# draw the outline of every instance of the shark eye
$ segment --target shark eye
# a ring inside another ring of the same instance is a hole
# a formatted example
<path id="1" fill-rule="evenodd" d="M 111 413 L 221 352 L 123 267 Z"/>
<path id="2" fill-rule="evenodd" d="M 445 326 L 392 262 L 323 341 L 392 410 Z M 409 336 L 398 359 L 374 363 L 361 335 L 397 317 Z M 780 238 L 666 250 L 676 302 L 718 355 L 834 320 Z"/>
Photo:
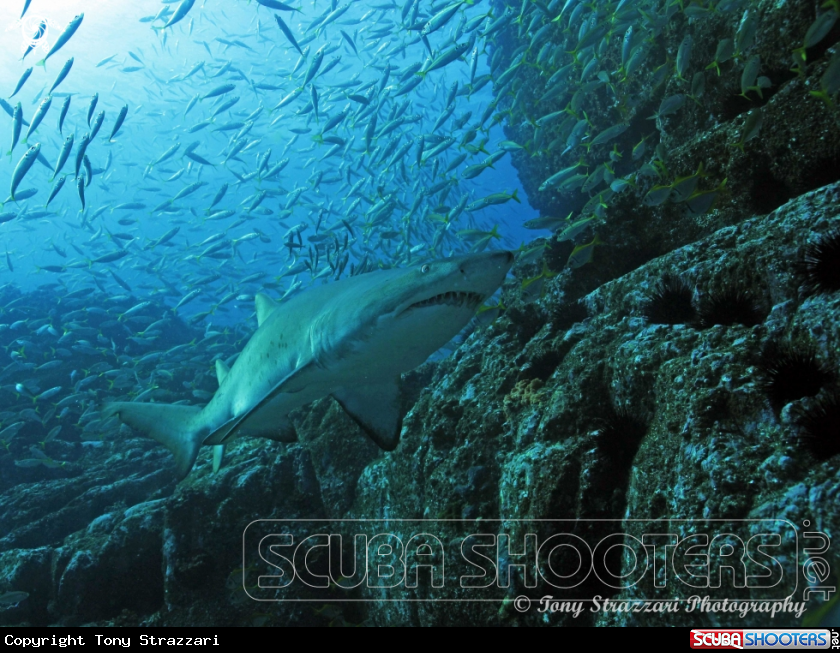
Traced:
<path id="1" fill-rule="evenodd" d="M 421 268 L 421 273 L 425 274 L 426 273 L 429 271 L 430 267 L 428 264 L 424 264 Z"/>

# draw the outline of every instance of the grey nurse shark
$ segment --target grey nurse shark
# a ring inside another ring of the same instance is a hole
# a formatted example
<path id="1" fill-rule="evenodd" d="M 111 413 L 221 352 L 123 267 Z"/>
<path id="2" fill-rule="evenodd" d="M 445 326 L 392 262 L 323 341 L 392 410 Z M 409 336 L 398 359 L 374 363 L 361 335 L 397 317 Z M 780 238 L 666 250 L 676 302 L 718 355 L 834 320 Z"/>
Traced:
<path id="1" fill-rule="evenodd" d="M 264 295 L 256 296 L 257 329 L 230 370 L 217 360 L 219 388 L 204 409 L 193 406 L 119 401 L 105 405 L 105 415 L 118 415 L 123 422 L 157 440 L 172 450 L 181 479 L 190 473 L 202 445 L 216 446 L 214 465 L 217 469 L 226 443 L 241 435 L 292 441 L 297 438 L 287 415 L 293 410 L 330 394 L 382 449 L 393 450 L 398 443 L 402 420 L 399 375 L 416 367 L 455 336 L 469 322 L 478 307 L 500 287 L 513 262 L 513 254 L 503 250 L 429 262 L 419 266 L 376 271 L 311 288 L 280 304 Z"/>

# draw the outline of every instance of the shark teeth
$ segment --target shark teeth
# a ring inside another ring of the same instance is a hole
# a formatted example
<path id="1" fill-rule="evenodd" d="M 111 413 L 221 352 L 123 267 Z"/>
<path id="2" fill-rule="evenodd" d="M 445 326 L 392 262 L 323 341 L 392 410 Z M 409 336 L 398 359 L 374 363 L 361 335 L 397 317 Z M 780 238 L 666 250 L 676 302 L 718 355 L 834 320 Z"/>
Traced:
<path id="1" fill-rule="evenodd" d="M 436 295 L 425 300 L 413 304 L 408 308 L 418 308 L 430 306 L 444 305 L 475 308 L 483 301 L 483 297 L 477 293 L 467 292 L 453 291 Z"/>

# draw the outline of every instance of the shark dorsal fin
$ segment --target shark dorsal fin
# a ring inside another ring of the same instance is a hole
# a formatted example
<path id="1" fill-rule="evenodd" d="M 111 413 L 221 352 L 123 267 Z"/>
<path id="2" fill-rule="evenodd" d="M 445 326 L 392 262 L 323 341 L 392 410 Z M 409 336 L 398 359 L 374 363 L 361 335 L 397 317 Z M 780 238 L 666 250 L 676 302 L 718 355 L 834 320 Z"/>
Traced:
<path id="1" fill-rule="evenodd" d="M 347 413 L 379 447 L 386 451 L 394 450 L 398 444 L 402 423 L 401 396 L 398 382 L 384 383 L 367 385 L 356 388 L 341 388 L 333 393 L 333 396 Z"/>
<path id="2" fill-rule="evenodd" d="M 217 377 L 219 386 L 222 385 L 229 372 L 229 368 L 223 360 L 217 359 L 215 363 Z"/>
<path id="3" fill-rule="evenodd" d="M 258 326 L 262 326 L 262 325 L 274 309 L 278 307 L 278 303 L 265 294 L 263 293 L 257 293 L 255 297 L 255 304 Z"/>

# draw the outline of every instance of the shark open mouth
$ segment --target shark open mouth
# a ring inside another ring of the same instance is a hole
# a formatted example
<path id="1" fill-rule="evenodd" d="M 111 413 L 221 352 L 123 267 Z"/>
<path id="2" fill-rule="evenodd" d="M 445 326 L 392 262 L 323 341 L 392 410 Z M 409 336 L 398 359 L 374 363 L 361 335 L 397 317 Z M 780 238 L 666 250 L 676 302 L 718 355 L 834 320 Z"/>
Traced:
<path id="1" fill-rule="evenodd" d="M 483 300 L 483 296 L 479 294 L 471 292 L 452 291 L 436 295 L 423 301 L 417 302 L 409 306 L 408 309 L 442 305 L 466 307 L 477 309 Z"/>

